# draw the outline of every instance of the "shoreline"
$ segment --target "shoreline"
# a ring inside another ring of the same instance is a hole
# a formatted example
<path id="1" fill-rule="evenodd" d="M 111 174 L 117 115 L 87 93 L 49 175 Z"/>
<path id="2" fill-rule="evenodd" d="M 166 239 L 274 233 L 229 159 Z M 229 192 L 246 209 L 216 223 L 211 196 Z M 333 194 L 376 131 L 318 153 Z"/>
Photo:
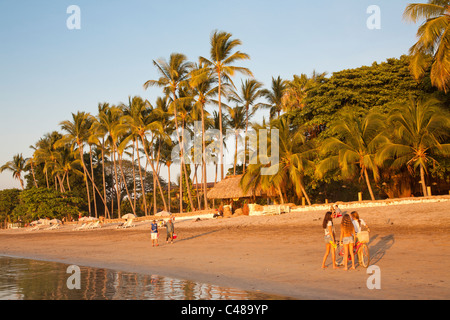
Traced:
<path id="1" fill-rule="evenodd" d="M 113 226 L 94 230 L 72 231 L 73 226 L 65 226 L 58 230 L 29 232 L 17 229 L 0 231 L 0 254 L 32 259 L 58 262 L 83 266 L 157 275 L 239 289 L 300 299 L 450 299 L 450 282 L 446 273 L 446 257 L 450 256 L 450 234 L 446 228 L 450 223 L 448 210 L 449 197 L 433 202 L 356 208 L 371 229 L 371 240 L 369 244 L 372 263 L 381 269 L 381 290 L 368 290 L 366 282 L 370 275 L 367 270 L 357 265 L 356 270 L 346 271 L 332 269 L 330 256 L 327 261 L 328 268 L 323 271 L 320 267 L 325 249 L 322 226 L 323 210 L 298 211 L 272 216 L 241 216 L 225 219 L 208 219 L 175 221 L 175 229 L 179 237 L 173 244 L 165 244 L 165 228 L 160 231 L 159 247 L 151 247 L 148 222 L 142 222 L 130 229 L 117 229 Z"/>

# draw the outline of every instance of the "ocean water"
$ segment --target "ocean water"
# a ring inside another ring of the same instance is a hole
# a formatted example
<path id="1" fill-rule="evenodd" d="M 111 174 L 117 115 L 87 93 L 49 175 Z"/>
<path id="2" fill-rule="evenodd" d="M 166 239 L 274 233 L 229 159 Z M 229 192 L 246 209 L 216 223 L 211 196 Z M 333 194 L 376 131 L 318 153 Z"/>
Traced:
<path id="1" fill-rule="evenodd" d="M 4 256 L 0 256 L 0 300 L 281 300 L 289 298 L 257 292 L 252 292 L 229 288 L 225 288 L 214 285 L 153 275 L 138 274 L 99 268 L 84 267 L 80 266 L 75 272 L 66 264 Z"/>

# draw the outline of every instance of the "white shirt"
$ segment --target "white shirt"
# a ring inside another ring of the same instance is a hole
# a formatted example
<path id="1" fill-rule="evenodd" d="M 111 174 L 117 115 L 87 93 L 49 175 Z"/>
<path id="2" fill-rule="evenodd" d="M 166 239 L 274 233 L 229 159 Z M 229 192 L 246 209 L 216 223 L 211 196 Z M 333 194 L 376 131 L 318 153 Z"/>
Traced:
<path id="1" fill-rule="evenodd" d="M 333 229 L 333 225 L 332 221 L 328 221 L 326 228 L 324 229 L 325 235 L 326 236 L 330 235 L 329 230 L 330 225 Z"/>
<path id="2" fill-rule="evenodd" d="M 361 232 L 361 227 L 363 226 L 367 226 L 364 220 L 360 218 L 361 226 L 359 225 L 358 220 L 352 220 L 352 224 L 353 223 L 356 234 L 360 232 Z"/>

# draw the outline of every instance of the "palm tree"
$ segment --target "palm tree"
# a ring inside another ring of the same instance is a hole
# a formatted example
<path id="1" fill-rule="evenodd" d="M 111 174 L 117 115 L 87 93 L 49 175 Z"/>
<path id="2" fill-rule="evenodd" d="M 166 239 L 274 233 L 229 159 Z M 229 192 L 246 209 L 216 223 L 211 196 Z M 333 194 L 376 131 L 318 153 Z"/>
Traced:
<path id="1" fill-rule="evenodd" d="M 415 23 L 421 19 L 426 20 L 419 28 L 417 34 L 418 40 L 410 49 L 411 60 L 410 67 L 412 75 L 417 79 L 422 78 L 431 65 L 431 71 L 430 76 L 432 84 L 446 93 L 450 90 L 450 0 L 429 0 L 428 3 L 414 3 L 407 6 L 404 12 L 404 18 Z"/>
<path id="2" fill-rule="evenodd" d="M 13 178 L 19 181 L 21 186 L 22 190 L 24 190 L 24 183 L 22 178 L 22 174 L 25 170 L 25 168 L 27 160 L 23 158 L 22 154 L 17 154 L 13 156 L 13 160 L 6 163 L 2 166 L 0 168 L 0 173 L 1 173 L 7 170 L 12 172 Z"/>
<path id="3" fill-rule="evenodd" d="M 143 101 L 141 97 L 137 97 L 134 102 L 137 106 L 137 108 L 135 116 L 125 115 L 123 121 L 124 125 L 130 130 L 132 135 L 137 135 L 140 139 L 148 162 L 152 168 L 153 175 L 157 174 L 157 171 L 154 165 L 154 161 L 151 159 L 149 154 L 153 147 L 154 141 L 156 136 L 165 135 L 163 126 L 158 120 L 155 113 L 153 113 L 153 109 L 151 105 L 147 100 Z M 167 210 L 167 206 L 159 178 L 155 178 L 164 204 L 164 210 Z M 147 138 L 146 135 L 149 131 L 152 132 L 152 138 L 150 142 Z"/>
<path id="4" fill-rule="evenodd" d="M 233 108 L 227 106 L 227 110 L 229 115 L 229 120 L 230 118 L 229 124 L 230 128 L 234 129 L 235 135 L 235 148 L 234 161 L 233 174 L 236 175 L 237 156 L 238 152 L 238 139 L 240 131 L 246 128 L 246 117 L 245 110 L 243 106 L 237 106 Z"/>
<path id="5" fill-rule="evenodd" d="M 179 101 L 178 92 L 181 87 L 186 87 L 189 79 L 189 74 L 192 64 L 188 62 L 186 56 L 180 53 L 171 53 L 168 63 L 162 59 L 153 62 L 161 77 L 157 80 L 148 80 L 144 85 L 144 90 L 151 86 L 157 86 L 162 87 L 166 95 L 172 99 L 171 103 L 174 114 L 174 119 L 178 143 L 180 147 L 181 154 L 180 175 L 182 175 L 183 167 L 184 150 L 179 131 L 178 116 L 178 106 Z M 182 186 L 180 182 L 180 202 L 182 198 Z M 180 212 L 182 212 L 182 205 L 180 205 Z"/>
<path id="6" fill-rule="evenodd" d="M 314 147 L 311 141 L 307 141 L 305 137 L 303 128 L 292 128 L 291 121 L 287 118 L 281 117 L 271 122 L 270 126 L 271 130 L 278 130 L 278 141 L 269 138 L 270 146 L 267 147 L 272 156 L 262 158 L 259 155 L 258 163 L 249 165 L 248 169 L 242 177 L 240 184 L 245 193 L 252 188 L 254 189 L 259 187 L 265 191 L 278 193 L 281 204 L 285 203 L 283 195 L 290 186 L 295 190 L 296 194 L 299 198 L 303 195 L 306 199 L 309 205 L 312 205 L 305 189 L 303 180 L 306 170 L 314 165 L 311 160 L 315 153 Z M 274 162 L 274 156 L 275 148 L 278 148 L 278 162 Z M 269 174 L 261 172 L 263 169 L 270 170 Z"/>
<path id="7" fill-rule="evenodd" d="M 212 69 L 216 73 L 218 81 L 218 96 L 219 118 L 219 123 L 220 141 L 223 141 L 222 118 L 221 98 L 222 92 L 222 82 L 228 82 L 233 83 L 230 78 L 237 72 L 247 75 L 253 76 L 251 72 L 248 68 L 233 66 L 232 64 L 238 61 L 250 59 L 249 55 L 239 51 L 233 52 L 234 49 L 243 43 L 238 39 L 231 39 L 232 35 L 231 33 L 216 30 L 211 36 L 210 41 L 211 45 L 210 56 L 210 60 L 200 56 L 200 61 Z M 223 145 L 221 142 L 220 146 L 219 161 L 221 164 L 221 179 L 224 179 L 223 154 Z"/>
<path id="8" fill-rule="evenodd" d="M 145 189 L 145 180 L 143 175 L 140 157 L 139 140 L 140 138 L 139 133 L 139 129 L 144 123 L 149 114 L 152 110 L 151 105 L 148 101 L 144 101 L 141 97 L 136 96 L 132 98 L 130 96 L 128 105 L 122 104 L 121 107 L 123 111 L 125 118 L 124 117 L 125 122 L 129 127 L 133 142 L 135 152 L 137 153 L 137 158 L 139 175 L 140 179 L 141 190 L 145 216 L 147 216 L 148 212 Z"/>
<path id="9" fill-rule="evenodd" d="M 377 156 L 377 161 L 382 164 L 387 160 L 393 160 L 391 167 L 396 168 L 406 166 L 411 174 L 418 168 L 420 173 L 423 196 L 427 195 L 426 189 L 425 176 L 430 163 L 436 164 L 435 155 L 450 156 L 450 143 L 445 143 L 450 135 L 450 118 L 449 114 L 439 107 L 439 101 L 432 99 L 419 99 L 417 100 L 410 98 L 409 102 L 399 105 L 392 110 L 388 122 L 391 128 L 394 128 L 394 141 L 388 141 Z"/>
<path id="10" fill-rule="evenodd" d="M 319 178 L 322 178 L 325 173 L 339 167 L 344 176 L 353 176 L 358 168 L 360 171 L 360 178 L 364 177 L 372 200 L 375 200 L 369 178 L 368 171 L 372 171 L 375 182 L 379 179 L 378 165 L 375 161 L 375 157 L 381 145 L 386 142 L 386 138 L 383 133 L 385 127 L 385 123 L 382 116 L 374 112 L 370 113 L 361 119 L 350 109 L 346 109 L 341 114 L 338 121 L 333 122 L 330 129 L 333 136 L 325 140 L 321 147 L 321 154 L 327 157 L 318 164 L 316 172 Z"/>
<path id="11" fill-rule="evenodd" d="M 280 117 L 280 114 L 283 109 L 283 97 L 285 94 L 287 86 L 287 82 L 284 80 L 282 80 L 279 75 L 276 79 L 272 77 L 272 83 L 270 91 L 267 89 L 263 90 L 263 94 L 269 103 L 264 106 L 270 109 L 270 120 L 274 120 L 275 116 Z"/>
<path id="12" fill-rule="evenodd" d="M 259 98 L 263 97 L 264 93 L 263 88 L 262 90 L 263 85 L 259 82 L 254 79 L 248 79 L 241 83 L 241 90 L 240 95 L 234 91 L 231 94 L 229 98 L 230 100 L 238 103 L 243 105 L 245 110 L 245 136 L 247 136 L 248 130 L 248 125 L 250 117 L 252 117 L 255 111 L 262 106 L 264 106 L 264 104 L 260 102 L 257 102 Z M 244 156 L 243 171 L 245 172 L 246 167 L 247 149 L 247 141 L 245 138 L 244 145 Z"/>
<path id="13" fill-rule="evenodd" d="M 86 186 L 86 189 L 88 201 L 89 214 L 91 214 L 90 196 L 88 181 L 89 178 L 93 182 L 87 169 L 83 159 L 84 154 L 83 149 L 84 143 L 88 140 L 89 136 L 89 131 L 91 124 L 91 114 L 84 112 L 77 112 L 76 114 L 72 113 L 72 121 L 68 120 L 62 121 L 60 124 L 62 129 L 67 132 L 63 137 L 63 138 L 56 143 L 56 146 L 63 146 L 66 144 L 70 144 L 72 148 L 77 147 L 79 152 L 80 157 L 83 169 Z"/>
<path id="14" fill-rule="evenodd" d="M 206 158 L 206 139 L 205 132 L 206 122 L 209 115 L 205 110 L 205 105 L 213 101 L 212 98 L 217 94 L 218 88 L 216 85 L 218 81 L 214 71 L 210 68 L 205 67 L 203 63 L 200 60 L 199 64 L 194 67 L 191 73 L 190 85 L 192 89 L 195 102 L 195 107 L 200 109 L 201 114 L 202 132 L 202 175 L 203 185 L 204 205 L 206 210 L 208 208 L 207 195 L 207 181 Z"/>

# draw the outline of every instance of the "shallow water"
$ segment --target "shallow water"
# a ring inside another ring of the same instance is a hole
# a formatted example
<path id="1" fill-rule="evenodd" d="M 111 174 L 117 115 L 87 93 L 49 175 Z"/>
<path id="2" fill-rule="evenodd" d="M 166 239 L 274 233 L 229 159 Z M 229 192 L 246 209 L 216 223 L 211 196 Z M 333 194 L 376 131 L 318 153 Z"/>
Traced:
<path id="1" fill-rule="evenodd" d="M 79 273 L 69 269 L 69 265 L 60 263 L 4 256 L 0 256 L 0 300 L 268 300 L 273 299 L 280 300 L 288 298 L 256 292 L 252 292 L 183 280 L 155 275 L 148 275 L 97 268 L 79 266 Z"/>

